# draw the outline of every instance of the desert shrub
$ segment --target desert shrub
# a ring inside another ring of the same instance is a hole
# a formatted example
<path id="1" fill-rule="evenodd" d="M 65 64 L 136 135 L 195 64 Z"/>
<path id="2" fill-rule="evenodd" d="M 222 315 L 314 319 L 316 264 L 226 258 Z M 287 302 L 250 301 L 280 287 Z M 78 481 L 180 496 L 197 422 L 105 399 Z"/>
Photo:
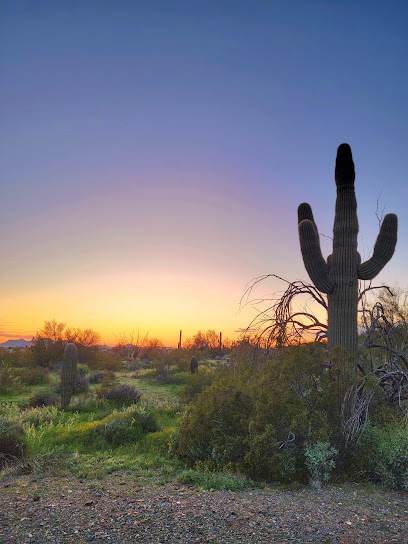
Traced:
<path id="1" fill-rule="evenodd" d="M 49 370 L 45 368 L 41 367 L 28 367 L 24 368 L 15 368 L 15 374 L 19 379 L 21 384 L 29 386 L 38 385 L 47 383 L 49 379 Z"/>
<path id="2" fill-rule="evenodd" d="M 276 480 L 284 482 L 296 480 L 307 483 L 308 475 L 304 453 L 306 444 L 321 442 L 329 442 L 340 451 L 338 467 L 341 468 L 346 454 L 344 440 L 341 432 L 340 415 L 340 405 L 341 393 L 348 378 L 339 367 L 332 369 L 323 364 L 327 356 L 324 346 L 309 344 L 287 349 L 266 362 L 258 371 L 255 380 L 246 377 L 254 403 L 253 415 L 250 425 L 250 447 L 243 464 L 243 469 L 250 477 Z"/>
<path id="3" fill-rule="evenodd" d="M 98 373 L 93 373 L 89 375 L 88 380 L 89 384 L 102 384 L 103 380 L 104 373 L 102 372 L 96 372 Z"/>
<path id="4" fill-rule="evenodd" d="M 277 481 L 283 483 L 288 483 L 292 481 L 299 481 L 306 482 L 304 467 L 301 448 L 293 443 L 290 435 L 288 443 L 278 443 L 276 436 L 276 431 L 274 426 L 269 424 L 261 431 L 254 432 L 251 428 L 254 424 L 250 423 L 250 435 L 248 451 L 240 464 L 240 468 L 243 473 L 255 479 L 260 480 Z"/>
<path id="5" fill-rule="evenodd" d="M 89 387 L 89 380 L 86 378 L 77 376 L 74 386 L 74 394 L 78 394 L 83 393 L 87 391 Z"/>
<path id="6" fill-rule="evenodd" d="M 59 396 L 56 392 L 48 390 L 43 390 L 35 393 L 29 400 L 29 406 L 33 408 L 42 407 L 54 406 L 58 404 L 60 400 Z"/>
<path id="7" fill-rule="evenodd" d="M 148 413 L 135 407 L 131 407 L 123 411 L 116 411 L 101 420 L 76 423 L 71 427 L 63 427 L 57 431 L 61 444 L 78 444 L 84 446 L 93 450 L 98 449 L 100 450 L 139 442 L 142 438 L 150 432 L 155 432 L 160 429 L 155 422 L 153 414 Z"/>
<path id="8" fill-rule="evenodd" d="M 49 338 L 45 338 L 38 336 L 34 339 L 33 345 L 31 347 L 31 357 L 34 365 L 50 369 L 54 368 L 62 359 L 65 344 L 61 339 L 54 341 Z"/>
<path id="9" fill-rule="evenodd" d="M 20 379 L 17 374 L 16 369 L 12 366 L 10 362 L 0 361 L 0 393 L 5 394 L 11 391 L 16 391 L 21 387 L 21 383 Z"/>
<path id="10" fill-rule="evenodd" d="M 213 469 L 241 461 L 248 449 L 249 433 L 248 424 L 253 405 L 252 399 L 245 393 L 234 386 L 226 383 L 221 382 L 214 384 L 200 394 L 188 408 L 183 418 L 180 429 L 173 437 L 171 447 L 172 454 L 176 455 L 192 466 L 199 460 Z"/>
<path id="11" fill-rule="evenodd" d="M 117 446 L 130 442 L 135 442 L 141 439 L 143 433 L 140 425 L 134 424 L 118 419 L 114 419 L 107 422 L 103 425 L 96 427 L 97 435 L 104 438 L 108 443 Z"/>
<path id="12" fill-rule="evenodd" d="M 178 349 L 167 352 L 166 357 L 166 361 L 169 366 L 173 366 L 177 368 L 177 372 L 189 372 L 189 366 L 192 354 L 189 350 L 183 349 Z"/>
<path id="13" fill-rule="evenodd" d="M 139 359 L 135 359 L 130 361 L 126 361 L 125 366 L 128 371 L 140 371 L 138 370 L 149 368 L 149 362 L 144 360 Z"/>
<path id="14" fill-rule="evenodd" d="M 0 468 L 9 462 L 14 460 L 23 458 L 26 446 L 26 434 L 22 426 L 5 418 L 0 417 Z"/>
<path id="15" fill-rule="evenodd" d="M 407 422 L 401 419 L 390 423 L 382 425 L 369 426 L 363 436 L 360 444 L 355 454 L 360 471 L 371 480 L 378 482 L 388 488 L 408 491 L 408 427 Z"/>
<path id="16" fill-rule="evenodd" d="M 86 361 L 88 367 L 92 370 L 106 370 L 115 372 L 123 369 L 123 363 L 122 359 L 110 352 L 98 351 L 92 359 Z"/>
<path id="17" fill-rule="evenodd" d="M 90 372 L 89 366 L 83 363 L 79 363 L 78 365 L 77 363 L 77 374 L 78 378 L 85 378 Z"/>
<path id="18" fill-rule="evenodd" d="M 88 378 L 82 377 L 81 377 L 77 375 L 75 379 L 74 387 L 73 391 L 73 395 L 83 393 L 87 391 L 89 387 L 89 382 Z M 61 396 L 62 389 L 62 385 L 60 382 L 56 388 L 56 393 L 60 394 Z"/>
<path id="19" fill-rule="evenodd" d="M 329 443 L 325 442 L 318 442 L 311 445 L 307 445 L 305 448 L 305 452 L 306 466 L 309 471 L 311 486 L 319 487 L 329 481 L 330 474 L 335 467 L 335 462 L 333 458 L 339 453 L 335 448 L 331 447 Z"/>
<path id="20" fill-rule="evenodd" d="M 195 397 L 202 392 L 204 388 L 210 386 L 214 378 L 214 374 L 206 371 L 202 371 L 194 374 L 187 374 L 185 385 L 184 389 L 180 393 L 180 397 L 183 403 L 190 403 L 193 399 Z"/>
<path id="21" fill-rule="evenodd" d="M 309 477 L 306 464 L 305 445 L 321 442 L 329 442 L 338 449 L 343 448 L 339 470 L 344 464 L 344 440 L 341 434 L 339 400 L 348 377 L 341 376 L 342 368 L 330 369 L 323 364 L 327 356 L 324 346 L 311 344 L 286 349 L 259 364 L 248 358 L 238 363 L 234 369 L 223 372 L 211 386 L 204 389 L 191 400 L 179 432 L 173 438 L 171 451 L 193 465 L 197 460 L 217 469 L 231 466 L 253 479 L 280 481 L 288 483 L 294 481 L 307 482 Z M 195 380 L 205 373 L 190 376 L 192 393 Z M 202 386 L 198 380 L 197 390 Z"/>
<path id="22" fill-rule="evenodd" d="M 157 430 L 158 431 L 147 433 L 140 445 L 140 453 L 147 453 L 152 456 L 167 456 L 168 454 L 171 437 L 173 429 L 169 428 L 171 429 Z"/>
<path id="23" fill-rule="evenodd" d="M 53 405 L 53 406 L 30 407 L 21 411 L 20 416 L 20 421 L 25 425 L 34 425 L 32 426 L 37 427 L 51 422 L 58 423 L 63 415 L 58 410 L 57 406 Z"/>
<path id="24" fill-rule="evenodd" d="M 102 384 L 102 388 L 106 388 L 113 385 L 117 380 L 115 372 L 111 370 L 106 369 L 103 371 Z"/>
<path id="25" fill-rule="evenodd" d="M 141 427 L 144 433 L 148 434 L 149 433 L 155 433 L 161 430 L 160 426 L 159 426 L 153 413 L 149 411 L 137 411 L 137 418 L 139 419 Z"/>
<path id="26" fill-rule="evenodd" d="M 138 373 L 137 377 L 140 378 L 144 379 L 145 378 L 149 380 L 157 377 L 157 370 L 153 368 L 145 368 L 147 369 L 142 369 L 138 371 Z"/>
<path id="27" fill-rule="evenodd" d="M 156 379 L 160 382 L 164 384 L 171 385 L 185 385 L 188 375 L 186 372 L 182 373 L 178 372 L 174 372 L 166 368 L 161 368 L 163 369 L 158 370 L 156 375 Z"/>
<path id="28" fill-rule="evenodd" d="M 20 363 L 18 354 L 19 353 L 14 350 L 10 350 L 4 347 L 0 347 L 0 361 L 2 361 L 10 365 L 11 366 L 20 366 Z"/>
<path id="29" fill-rule="evenodd" d="M 172 371 L 168 374 L 167 378 L 166 383 L 172 385 L 185 385 L 190 374 L 187 372 L 174 372 Z"/>
<path id="30" fill-rule="evenodd" d="M 168 381 L 170 377 L 170 373 L 168 369 L 169 368 L 164 367 L 158 368 L 156 367 L 157 374 L 156 375 L 156 379 L 161 382 L 164 383 L 168 383 Z"/>
<path id="31" fill-rule="evenodd" d="M 123 384 L 109 388 L 102 388 L 99 394 L 100 398 L 111 402 L 121 406 L 131 405 L 140 401 L 141 395 L 139 391 L 137 391 L 135 387 L 128 385 Z"/>

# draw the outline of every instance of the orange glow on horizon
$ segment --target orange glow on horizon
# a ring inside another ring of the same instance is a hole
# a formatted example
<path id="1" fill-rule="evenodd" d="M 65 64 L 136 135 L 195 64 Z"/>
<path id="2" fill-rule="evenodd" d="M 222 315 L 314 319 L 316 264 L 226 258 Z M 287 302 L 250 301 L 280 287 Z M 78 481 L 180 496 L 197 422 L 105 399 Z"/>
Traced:
<path id="1" fill-rule="evenodd" d="M 101 344 L 115 345 L 119 336 L 130 334 L 158 338 L 167 346 L 176 348 L 179 338 L 179 330 L 183 330 L 182 341 L 192 337 L 198 330 L 205 332 L 210 329 L 223 333 L 223 337 L 233 339 L 237 337 L 236 330 L 247 324 L 237 312 L 239 295 L 227 280 L 220 277 L 216 280 L 207 276 L 190 275 L 174 272 L 160 273 L 142 270 L 134 273 L 126 272 L 114 272 L 93 277 L 82 281 L 67 281 L 61 284 L 40 287 L 34 291 L 15 294 L 7 298 L 0 298 L 0 303 L 7 320 L 0 332 L 1 341 L 20 338 L 30 339 L 42 328 L 44 321 L 52 319 L 74 327 L 91 328 L 101 335 Z"/>

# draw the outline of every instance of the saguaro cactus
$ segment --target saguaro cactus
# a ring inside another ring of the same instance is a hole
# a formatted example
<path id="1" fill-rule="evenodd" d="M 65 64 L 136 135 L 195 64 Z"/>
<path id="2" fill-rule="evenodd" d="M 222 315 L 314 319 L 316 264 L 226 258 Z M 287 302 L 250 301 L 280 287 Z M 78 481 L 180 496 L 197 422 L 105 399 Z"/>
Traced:
<path id="1" fill-rule="evenodd" d="M 325 261 L 321 252 L 319 236 L 310 205 L 303 202 L 298 209 L 298 221 L 301 250 L 305 267 L 314 285 L 322 292 L 328 294 L 328 343 L 330 348 L 340 344 L 352 354 L 356 353 L 358 345 L 357 320 L 358 294 L 358 280 L 371 280 L 377 275 L 391 258 L 395 249 L 397 238 L 397 215 L 387 214 L 382 223 L 372 257 L 362 264 L 357 248 L 358 221 L 357 216 L 357 205 L 354 188 L 355 173 L 351 150 L 349 144 L 341 144 L 337 151 L 335 174 L 337 193 L 333 234 L 333 252 Z"/>
<path id="2" fill-rule="evenodd" d="M 76 378 L 78 357 L 76 345 L 74 343 L 70 343 L 65 346 L 63 357 L 63 362 L 61 378 L 61 405 L 63 409 L 67 409 L 74 391 Z"/>

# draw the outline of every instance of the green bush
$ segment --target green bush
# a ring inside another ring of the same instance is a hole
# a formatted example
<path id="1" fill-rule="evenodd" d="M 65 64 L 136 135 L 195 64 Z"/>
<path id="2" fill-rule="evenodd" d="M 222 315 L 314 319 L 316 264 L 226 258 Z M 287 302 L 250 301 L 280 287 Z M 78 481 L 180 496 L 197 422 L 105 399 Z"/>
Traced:
<path id="1" fill-rule="evenodd" d="M 119 419 L 113 419 L 101 425 L 95 426 L 95 433 L 90 433 L 96 435 L 96 438 L 102 438 L 114 446 L 119 446 L 119 445 L 131 442 L 136 442 L 142 438 L 143 434 L 142 428 L 139 421 L 130 422 Z"/>
<path id="2" fill-rule="evenodd" d="M 180 399 L 186 404 L 192 401 L 196 396 L 202 392 L 204 388 L 210 386 L 214 378 L 214 374 L 210 372 L 205 371 L 201 371 L 194 374 L 187 375 L 186 381 L 186 385 L 180 393 Z"/>
<path id="3" fill-rule="evenodd" d="M 322 442 L 318 442 L 311 445 L 306 445 L 305 450 L 306 466 L 309 472 L 311 484 L 316 487 L 319 487 L 329 481 L 330 474 L 335 467 L 335 462 L 333 458 L 339 453 L 336 449 L 331 447 L 329 443 Z"/>
<path id="4" fill-rule="evenodd" d="M 58 445 L 79 445 L 84 446 L 89 450 L 102 450 L 127 444 L 133 444 L 139 442 L 147 433 L 160 430 L 152 414 L 141 410 L 140 411 L 135 407 L 130 410 L 126 410 L 122 412 L 116 411 L 101 420 L 94 421 L 80 422 L 68 427 L 62 427 L 54 432 L 58 437 Z"/>
<path id="5" fill-rule="evenodd" d="M 58 404 L 60 400 L 59 396 L 56 392 L 47 390 L 42 390 L 37 392 L 30 398 L 29 402 L 29 406 L 33 408 L 39 407 L 43 407 L 54 406 Z"/>
<path id="6" fill-rule="evenodd" d="M 110 352 L 97 351 L 91 361 L 90 359 L 86 361 L 88 367 L 92 370 L 104 370 L 113 371 L 113 372 L 122 370 L 124 365 L 122 359 L 121 359 Z"/>
<path id="7" fill-rule="evenodd" d="M 87 378 L 83 377 L 78 377 L 77 375 L 74 386 L 74 394 L 78 394 L 87 392 L 89 388 L 89 381 Z"/>
<path id="8" fill-rule="evenodd" d="M 301 448 L 294 445 L 291 441 L 287 444 L 283 443 L 279 444 L 276 438 L 276 431 L 274 427 L 268 424 L 263 431 L 254 433 L 252 430 L 249 442 L 249 450 L 240 464 L 240 468 L 242 472 L 255 479 L 259 480 L 278 481 L 282 483 L 288 483 L 295 480 L 298 481 L 306 482 L 303 459 L 301 453 Z"/>
<path id="9" fill-rule="evenodd" d="M 155 433 L 161 430 L 156 420 L 155 416 L 151 412 L 147 411 L 139 411 L 138 415 L 140 423 L 142 429 L 145 434 L 150 433 Z"/>
<path id="10" fill-rule="evenodd" d="M 44 384 L 48 382 L 49 378 L 49 370 L 45 368 L 41 367 L 28 367 L 24 368 L 15 368 L 15 374 L 19 379 L 21 384 L 29 386 Z"/>
<path id="11" fill-rule="evenodd" d="M 128 406 L 132 404 L 136 403 L 140 401 L 141 395 L 139 391 L 137 391 L 135 387 L 123 384 L 110 388 L 102 388 L 99 394 L 100 398 L 111 402 L 117 405 L 122 406 Z"/>
<path id="12" fill-rule="evenodd" d="M 77 364 L 77 378 L 85 378 L 90 372 L 88 365 L 82 363 L 78 363 L 80 364 Z"/>
<path id="13" fill-rule="evenodd" d="M 309 477 L 305 457 L 305 446 L 312 443 L 329 442 L 342 449 L 344 459 L 344 441 L 341 434 L 340 415 L 340 401 L 344 387 L 350 380 L 338 366 L 334 369 L 327 368 L 327 351 L 324 345 L 308 344 L 276 352 L 260 365 L 256 365 L 248 358 L 237 362 L 234 369 L 220 374 L 212 385 L 207 388 L 199 381 L 209 377 L 202 372 L 190 377 L 185 390 L 190 393 L 191 401 L 178 432 L 174 436 L 170 450 L 192 466 L 199 462 L 216 469 L 227 467 L 242 472 L 251 478 L 284 482 L 298 481 L 306 483 Z"/>
<path id="14" fill-rule="evenodd" d="M 61 412 L 58 412 L 57 406 L 51 406 L 36 407 L 26 408 L 20 412 L 20 421 L 25 425 L 32 425 L 35 427 L 39 427 L 42 425 L 47 424 L 51 422 L 55 423 L 59 423 L 60 419 L 62 416 Z"/>
<path id="15" fill-rule="evenodd" d="M 408 492 L 408 426 L 406 421 L 400 420 L 388 424 L 372 426 L 368 427 L 355 454 L 356 463 L 361 472 L 371 480 L 379 482 L 387 488 L 404 490 Z"/>
<path id="16" fill-rule="evenodd" d="M 200 461 L 211 467 L 216 468 L 236 463 L 242 459 L 247 451 L 249 437 L 248 424 L 253 405 L 252 399 L 246 393 L 227 383 L 218 382 L 202 392 L 188 408 L 183 418 L 179 432 L 174 435 L 171 447 L 171 452 L 192 465 Z"/>
<path id="17" fill-rule="evenodd" d="M 89 375 L 88 380 L 89 384 L 102 384 L 104 375 L 103 372 L 97 372 Z"/>
<path id="18" fill-rule="evenodd" d="M 0 394 L 6 394 L 12 391 L 18 391 L 19 388 L 21 388 L 21 382 L 19 377 L 15 369 L 10 362 L 0 361 Z"/>
<path id="19" fill-rule="evenodd" d="M 23 458 L 26 446 L 26 434 L 22 426 L 5 418 L 0 417 L 0 468 L 12 461 Z"/>

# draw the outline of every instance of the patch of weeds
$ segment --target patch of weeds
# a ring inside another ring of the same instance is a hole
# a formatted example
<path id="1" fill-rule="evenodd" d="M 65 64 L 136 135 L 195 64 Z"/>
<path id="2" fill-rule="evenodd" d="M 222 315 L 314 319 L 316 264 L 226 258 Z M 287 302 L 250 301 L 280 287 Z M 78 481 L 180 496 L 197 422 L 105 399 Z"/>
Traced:
<path id="1" fill-rule="evenodd" d="M 0 468 L 14 462 L 16 460 L 22 459 L 25 453 L 27 443 L 25 430 L 20 424 L 14 421 L 11 421 L 2 417 L 0 419 Z"/>
<path id="2" fill-rule="evenodd" d="M 73 472 L 77 477 L 85 479 L 100 479 L 109 474 L 117 472 L 130 471 L 137 474 L 139 467 L 138 462 L 136 458 L 129 455 L 122 455 L 115 452 L 115 455 L 111 452 L 101 452 L 95 455 L 79 454 L 74 454 L 74 461 Z"/>
<path id="3" fill-rule="evenodd" d="M 171 437 L 174 431 L 173 427 L 165 429 L 165 430 L 149 434 L 148 434 L 138 443 L 137 447 L 137 451 L 141 454 L 151 455 L 156 456 L 167 456 L 169 448 Z"/>
<path id="4" fill-rule="evenodd" d="M 1 471 L 0 479 L 3 480 L 10 476 L 14 477 L 21 475 L 32 474 L 38 477 L 43 476 L 67 476 L 71 474 L 73 470 L 73 457 L 70 453 L 59 450 L 55 450 L 47 453 L 35 455 L 30 459 L 10 465 Z"/>
<path id="5" fill-rule="evenodd" d="M 203 490 L 224 490 L 239 491 L 250 488 L 260 487 L 263 484 L 256 483 L 249 479 L 231 474 L 208 472 L 190 469 L 182 471 L 178 476 L 177 481 L 182 484 L 191 485 Z"/>

